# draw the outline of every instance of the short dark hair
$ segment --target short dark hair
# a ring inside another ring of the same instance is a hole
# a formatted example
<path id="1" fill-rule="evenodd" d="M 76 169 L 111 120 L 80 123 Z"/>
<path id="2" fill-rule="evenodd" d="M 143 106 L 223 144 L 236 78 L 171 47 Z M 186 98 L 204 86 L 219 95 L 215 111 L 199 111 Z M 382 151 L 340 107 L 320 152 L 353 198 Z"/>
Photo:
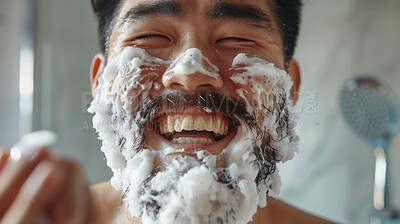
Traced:
<path id="1" fill-rule="evenodd" d="M 272 7 L 282 38 L 284 49 L 285 61 L 288 62 L 293 56 L 296 46 L 300 28 L 302 0 L 268 0 Z M 98 22 L 98 27 L 99 43 L 102 54 L 107 52 L 108 39 L 112 29 L 112 23 L 114 18 L 120 7 L 122 0 L 91 0 L 93 9 L 96 15 Z"/>
<path id="2" fill-rule="evenodd" d="M 119 10 L 120 5 L 122 1 L 120 0 L 91 0 L 92 6 L 93 9 L 97 18 L 98 26 L 98 32 L 100 50 L 104 55 L 107 51 L 108 39 L 111 34 L 112 28 L 112 23 L 114 18 L 116 14 Z"/>
<path id="3" fill-rule="evenodd" d="M 302 7 L 302 0 L 272 0 L 272 9 L 278 25 L 281 35 L 283 43 L 285 59 L 286 63 L 293 57 L 297 43 L 298 36 L 300 31 L 300 27 Z"/>

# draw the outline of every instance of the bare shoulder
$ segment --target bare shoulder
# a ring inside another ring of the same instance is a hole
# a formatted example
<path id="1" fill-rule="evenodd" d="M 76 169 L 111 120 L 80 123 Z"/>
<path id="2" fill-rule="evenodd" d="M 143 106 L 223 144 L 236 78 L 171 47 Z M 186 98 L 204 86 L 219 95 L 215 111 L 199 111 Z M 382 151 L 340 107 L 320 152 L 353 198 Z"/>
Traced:
<path id="1" fill-rule="evenodd" d="M 272 223 L 289 224 L 311 224 L 309 223 L 318 224 L 333 224 L 336 222 L 329 221 L 306 212 L 302 211 L 302 210 L 280 200 L 273 199 L 269 198 L 268 202 L 268 206 L 259 210 L 254 218 L 253 224 L 263 223 L 267 220 Z"/>
<path id="2" fill-rule="evenodd" d="M 119 208 L 121 204 L 122 195 L 122 191 L 117 191 L 113 188 L 109 182 L 104 182 L 99 184 L 94 185 L 89 188 L 97 211 L 102 224 L 108 224 L 113 218 L 115 213 Z"/>
<path id="3" fill-rule="evenodd" d="M 318 224 L 333 224 L 335 223 L 305 212 L 280 200 L 268 198 L 268 206 L 265 208 L 260 208 L 254 218 L 252 224 L 260 224 L 266 221 L 273 223 L 288 224 L 311 224 L 309 223 Z M 121 206 L 122 192 L 114 189 L 108 181 L 103 183 L 97 184 L 90 187 L 90 191 L 92 195 L 96 209 L 98 212 L 99 218 L 102 222 L 98 224 L 109 224 L 120 207 Z"/>

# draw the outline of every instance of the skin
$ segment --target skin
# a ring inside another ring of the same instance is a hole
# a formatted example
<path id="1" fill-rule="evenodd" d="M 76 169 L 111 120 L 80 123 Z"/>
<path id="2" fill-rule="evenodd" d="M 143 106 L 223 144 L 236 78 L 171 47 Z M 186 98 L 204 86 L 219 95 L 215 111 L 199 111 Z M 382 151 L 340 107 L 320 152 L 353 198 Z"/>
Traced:
<path id="1" fill-rule="evenodd" d="M 99 54 L 94 57 L 91 68 L 91 76 L 92 90 L 98 85 L 97 81 L 103 71 L 106 62 L 119 55 L 126 46 L 133 46 L 146 49 L 151 55 L 166 60 L 173 59 L 190 48 L 199 48 L 220 70 L 220 76 L 217 81 L 203 74 L 196 74 L 188 76 L 173 74 L 159 78 L 162 85 L 161 91 L 168 89 L 190 92 L 207 91 L 214 91 L 224 95 L 236 97 L 235 92 L 236 87 L 229 77 L 232 73 L 228 70 L 234 57 L 239 53 L 248 53 L 257 56 L 275 64 L 277 68 L 285 69 L 284 64 L 283 44 L 276 23 L 272 23 L 271 30 L 267 31 L 250 27 L 248 22 L 236 19 L 209 19 L 204 12 L 208 11 L 216 0 L 192 0 L 183 2 L 182 13 L 178 18 L 165 15 L 153 15 L 143 19 L 139 22 L 125 23 L 120 19 L 115 22 L 117 28 L 112 31 L 109 47 L 108 55 Z M 82 224 L 92 223 L 101 224 L 108 224 L 114 217 L 117 210 L 122 209 L 123 223 L 139 223 L 140 219 L 130 217 L 126 210 L 126 205 L 121 204 L 122 192 L 114 190 L 108 182 L 89 187 L 81 166 L 75 161 L 65 158 L 58 157 L 45 148 L 32 150 L 23 153 L 22 158 L 16 162 L 9 157 L 9 149 L 3 147 L 0 151 L 0 223 L 12 224 L 16 223 L 25 224 L 31 223 Z M 258 210 L 252 223 L 256 224 L 267 223 L 332 223 L 308 214 L 278 200 L 269 199 L 268 207 Z M 293 101 L 297 100 L 297 93 L 300 83 L 300 70 L 296 61 L 291 59 L 288 66 L 288 70 L 294 82 L 292 93 Z M 163 148 L 168 142 L 163 142 L 158 134 L 148 131 L 146 144 L 155 149 Z M 233 3 L 244 3 L 252 5 L 268 14 L 272 15 L 269 5 L 263 0 L 244 1 L 240 0 L 232 0 Z M 149 0 L 125 0 L 118 17 L 120 18 L 133 7 Z M 225 146 L 220 145 L 208 148 L 216 154 Z M 248 40 L 244 42 L 233 38 L 240 38 Z M 150 34 L 157 34 L 157 36 L 142 37 Z M 185 113 L 196 113 L 196 111 L 188 111 Z M 129 29 L 117 29 L 125 26 Z"/>
<path id="2" fill-rule="evenodd" d="M 0 153 L 0 223 L 15 224 L 44 224 L 51 223 L 64 224 L 75 223 L 79 224 L 94 223 L 98 222 L 97 210 L 93 203 L 93 199 L 90 193 L 84 172 L 77 162 L 66 158 L 61 158 L 51 154 L 48 149 L 43 148 L 31 150 L 23 153 L 21 159 L 17 161 L 10 159 L 8 148 L 1 148 Z"/>

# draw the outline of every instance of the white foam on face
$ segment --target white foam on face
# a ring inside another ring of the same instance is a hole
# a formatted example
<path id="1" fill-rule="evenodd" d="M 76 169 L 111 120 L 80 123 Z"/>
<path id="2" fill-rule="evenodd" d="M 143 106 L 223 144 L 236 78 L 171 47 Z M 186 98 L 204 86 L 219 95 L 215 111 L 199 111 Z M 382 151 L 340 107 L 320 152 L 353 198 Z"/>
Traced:
<path id="1" fill-rule="evenodd" d="M 96 114 L 93 118 L 93 124 L 98 133 L 102 143 L 101 150 L 104 152 L 107 159 L 107 164 L 113 172 L 111 183 L 117 190 L 125 189 L 130 185 L 126 178 L 130 173 L 127 168 L 128 162 L 132 160 L 136 153 L 128 150 L 123 151 L 119 150 L 122 139 L 126 148 L 132 148 L 138 135 L 138 127 L 135 122 L 141 118 L 132 113 L 134 105 L 142 99 L 147 98 L 152 88 L 158 89 L 159 84 L 154 81 L 160 76 L 154 71 L 161 66 L 169 65 L 168 63 L 147 54 L 144 49 L 130 48 L 126 48 L 120 55 L 109 62 L 99 80 L 99 84 L 96 90 L 96 96 L 88 110 L 90 112 Z"/>
<path id="2" fill-rule="evenodd" d="M 172 73 L 184 75 L 191 75 L 196 73 L 200 73 L 216 79 L 219 77 L 218 71 L 219 71 L 218 67 L 211 63 L 211 62 L 208 58 L 204 57 L 200 50 L 195 48 L 191 48 L 178 57 L 171 65 L 167 70 L 166 73 Z"/>
<path id="3" fill-rule="evenodd" d="M 236 92 L 246 104 L 248 112 L 255 114 L 257 120 L 262 123 L 262 126 L 268 128 L 273 139 L 283 139 L 280 141 L 272 141 L 273 147 L 279 149 L 279 157 L 281 157 L 283 163 L 293 158 L 299 141 L 298 137 L 293 130 L 296 125 L 296 115 L 293 109 L 293 102 L 290 97 L 290 92 L 293 85 L 293 81 L 287 72 L 274 66 L 274 64 L 257 57 L 249 57 L 242 53 L 234 58 L 232 65 L 234 70 L 240 71 L 245 70 L 244 72 L 238 72 L 233 74 L 230 78 L 235 84 L 250 87 L 250 89 L 241 88 L 237 88 Z M 283 112 L 287 113 L 287 129 L 276 129 L 277 122 L 282 114 L 278 113 L 268 113 L 268 118 L 264 117 L 266 108 L 269 110 L 277 109 L 275 104 L 280 102 L 284 104 L 282 108 Z M 285 139 L 281 134 L 286 132 L 289 134 Z M 252 96 L 250 99 L 245 95 L 250 93 Z M 278 183 L 279 181 L 279 175 L 275 175 Z M 281 185 L 277 185 L 277 190 Z"/>
<path id="4" fill-rule="evenodd" d="M 100 79 L 95 98 L 88 111 L 94 113 L 93 123 L 103 143 L 101 148 L 107 159 L 107 165 L 114 171 L 111 183 L 114 188 L 127 192 L 124 202 L 128 204 L 128 210 L 132 216 L 141 217 L 143 223 L 167 224 L 236 223 L 249 223 L 257 210 L 257 206 L 265 207 L 267 194 L 274 196 L 279 192 L 279 175 L 275 173 L 257 186 L 255 180 L 259 170 L 255 162 L 257 158 L 253 152 L 255 134 L 241 121 L 237 134 L 219 156 L 212 155 L 206 151 L 199 151 L 196 158 L 184 156 L 171 157 L 167 154 L 183 151 L 172 148 L 160 149 L 156 151 L 144 148 L 136 151 L 131 150 L 138 135 L 138 122 L 143 118 L 133 113 L 134 107 L 140 100 L 148 97 L 151 90 L 160 90 L 160 84 L 155 81 L 160 76 L 154 71 L 162 66 L 168 67 L 165 73 L 176 72 L 185 75 L 193 74 L 197 72 L 218 78 L 218 68 L 214 65 L 196 49 L 190 49 L 172 62 L 164 61 L 148 55 L 144 50 L 133 48 L 126 48 L 122 54 L 110 61 Z M 289 98 L 291 83 L 289 75 L 261 59 L 251 58 L 239 53 L 233 62 L 232 68 L 242 71 L 230 77 L 235 83 L 248 86 L 252 85 L 253 99 L 249 99 L 246 93 L 247 89 L 238 88 L 237 93 L 246 104 L 249 112 L 257 115 L 261 125 L 277 137 L 281 135 L 275 131 L 277 122 L 269 120 L 277 117 L 263 117 L 256 112 L 262 109 L 262 104 L 269 105 L 265 87 L 259 81 L 265 79 L 270 81 L 267 93 L 272 94 L 283 90 Z M 274 144 L 285 161 L 292 156 L 297 136 L 293 135 Z M 165 169 L 152 175 L 157 161 L 163 161 Z M 222 157 L 226 159 L 226 167 L 217 167 L 217 159 Z M 230 183 L 222 183 L 217 180 L 221 173 L 227 177 Z M 287 108 L 291 108 L 290 100 L 286 98 Z M 259 104 L 252 105 L 255 101 Z"/>

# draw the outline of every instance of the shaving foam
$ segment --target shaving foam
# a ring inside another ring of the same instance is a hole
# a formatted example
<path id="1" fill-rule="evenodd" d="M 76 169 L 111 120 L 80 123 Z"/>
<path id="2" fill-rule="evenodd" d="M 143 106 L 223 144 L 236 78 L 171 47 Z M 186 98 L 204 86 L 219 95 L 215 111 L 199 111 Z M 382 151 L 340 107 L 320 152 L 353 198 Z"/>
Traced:
<path id="1" fill-rule="evenodd" d="M 218 67 L 212 64 L 208 58 L 204 57 L 200 50 L 195 48 L 191 48 L 178 57 L 175 61 L 171 63 L 170 67 L 167 69 L 166 73 L 173 73 L 183 75 L 191 75 L 196 73 L 200 73 L 216 79 L 219 77 L 218 71 L 219 71 Z"/>
<path id="2" fill-rule="evenodd" d="M 107 164 L 113 172 L 111 183 L 114 188 L 126 192 L 124 203 L 127 203 L 130 214 L 135 217 L 141 217 L 144 224 L 170 224 L 235 223 L 244 224 L 251 221 L 259 206 L 263 207 L 267 206 L 266 194 L 277 197 L 280 187 L 279 173 L 275 172 L 259 184 L 255 182 L 259 169 L 255 161 L 259 160 L 254 153 L 254 146 L 260 145 L 261 141 L 255 141 L 257 135 L 241 121 L 236 135 L 220 155 L 214 155 L 200 149 L 195 157 L 175 156 L 168 161 L 164 160 L 172 153 L 182 152 L 182 149 L 169 148 L 154 150 L 144 147 L 140 149 L 132 150 L 139 135 L 139 124 L 143 118 L 138 114 L 133 114 L 134 106 L 141 100 L 148 98 L 151 91 L 160 90 L 161 84 L 157 83 L 160 67 L 166 67 L 164 75 L 172 72 L 187 75 L 198 73 L 218 78 L 218 67 L 214 65 L 197 49 L 189 49 L 173 61 L 165 61 L 151 56 L 142 49 L 128 47 L 117 57 L 110 61 L 99 80 L 99 85 L 96 89 L 96 96 L 88 111 L 94 113 L 93 124 L 102 142 L 101 150 L 105 153 Z M 236 92 L 246 104 L 247 110 L 257 118 L 261 125 L 276 141 L 271 141 L 272 147 L 277 148 L 281 163 L 291 159 L 298 139 L 293 130 L 295 123 L 293 117 L 291 101 L 289 97 L 292 84 L 290 77 L 285 71 L 277 69 L 274 65 L 259 58 L 248 57 L 244 54 L 239 54 L 232 63 L 232 69 L 239 70 L 229 78 L 237 85 Z M 282 113 L 260 113 L 267 107 L 273 106 L 270 99 L 277 95 L 283 96 L 283 109 L 287 118 L 288 126 L 277 128 L 277 120 L 281 120 Z M 222 156 L 226 159 L 227 167 L 217 167 L 216 163 L 218 156 Z M 156 160 L 165 162 L 165 169 L 154 173 Z M 220 182 L 221 174 L 229 180 L 224 183 Z M 248 98 L 248 91 L 252 91 L 253 100 Z M 239 85 L 252 87 L 250 89 L 240 88 Z M 281 133 L 287 133 L 286 137 Z"/>
<path id="3" fill-rule="evenodd" d="M 283 163 L 294 158 L 294 153 L 297 149 L 299 139 L 294 130 L 297 124 L 296 121 L 297 117 L 293 108 L 293 102 L 290 97 L 290 91 L 293 85 L 293 81 L 287 72 L 274 66 L 274 64 L 257 57 L 249 57 L 245 54 L 241 53 L 234 58 L 231 69 L 240 71 L 245 70 L 244 72 L 235 72 L 230 78 L 234 83 L 243 86 L 250 86 L 253 97 L 250 100 L 246 97 L 247 89 L 241 88 L 236 88 L 236 92 L 247 105 L 247 110 L 255 116 L 257 120 L 261 120 L 262 126 L 272 131 L 268 132 L 275 141 L 272 141 L 273 147 L 277 149 Z M 282 128 L 276 128 L 276 122 L 282 120 L 282 115 L 287 116 L 285 120 L 288 123 Z M 277 103 L 282 103 L 281 108 L 277 108 Z M 275 113 L 275 110 L 281 110 L 282 113 Z M 277 185 L 274 193 L 281 187 Z M 278 175 L 274 175 L 279 179 Z M 276 182 L 280 182 L 278 179 Z"/>

